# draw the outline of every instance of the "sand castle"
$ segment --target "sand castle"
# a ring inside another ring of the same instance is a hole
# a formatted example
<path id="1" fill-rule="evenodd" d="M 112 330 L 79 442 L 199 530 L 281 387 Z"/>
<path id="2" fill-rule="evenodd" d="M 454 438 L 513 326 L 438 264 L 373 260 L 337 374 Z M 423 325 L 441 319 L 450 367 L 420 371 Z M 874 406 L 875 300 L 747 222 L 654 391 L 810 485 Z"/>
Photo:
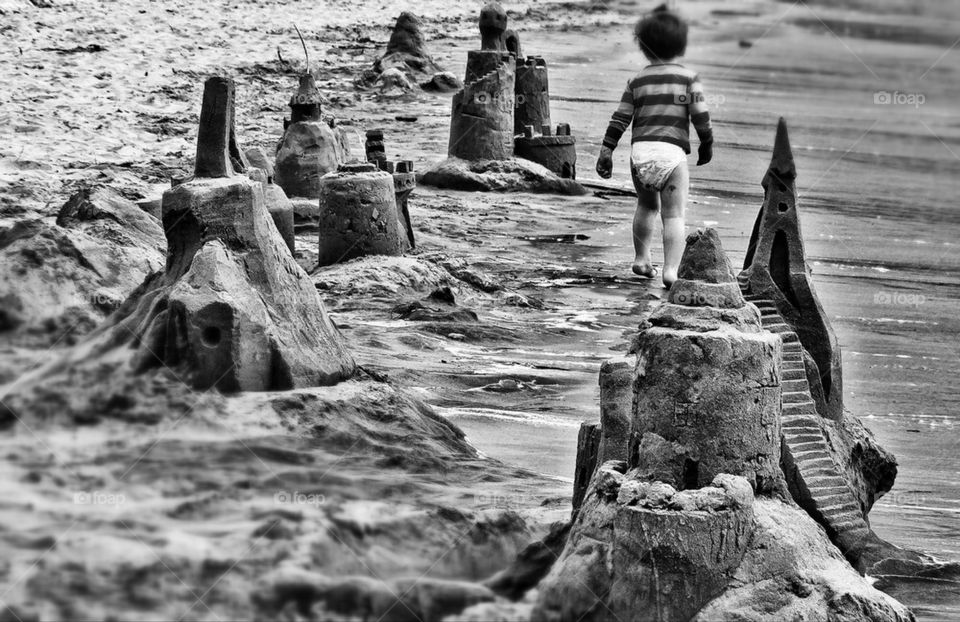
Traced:
<path id="1" fill-rule="evenodd" d="M 168 246 L 165 271 L 152 276 L 126 301 L 106 330 L 117 334 L 106 342 L 110 346 L 132 343 L 130 366 L 135 373 L 160 365 L 173 370 L 195 389 L 215 388 L 225 392 L 287 389 L 332 384 L 352 375 L 355 365 L 307 275 L 294 260 L 266 206 L 263 184 L 240 174 L 239 167 L 250 167 L 236 143 L 234 127 L 234 85 L 231 79 L 214 77 L 205 82 L 194 177 L 164 192 L 162 203 L 163 224 Z"/>
<path id="2" fill-rule="evenodd" d="M 633 347 L 637 359 L 628 356 L 609 361 L 601 369 L 601 422 L 581 427 L 574 494 L 574 525 L 562 556 L 543 583 L 533 620 L 573 619 L 603 609 L 590 619 L 685 619 L 752 607 L 748 595 L 760 558 L 751 543 L 770 540 L 774 524 L 755 511 L 789 513 L 787 499 L 803 508 L 805 525 L 821 524 L 830 544 L 819 543 L 820 532 L 799 524 L 788 545 L 798 547 L 804 542 L 821 557 L 842 556 L 861 574 L 880 562 L 921 564 L 930 559 L 887 543 L 871 531 L 867 517 L 873 502 L 892 487 L 896 472 L 896 460 L 876 444 L 859 421 L 841 411 L 839 347 L 814 290 L 806 264 L 796 209 L 795 170 L 785 122 L 780 120 L 770 167 L 763 180 L 764 198 L 742 272 L 736 279 L 716 233 L 710 229 L 689 236 L 677 280 L 665 301 L 651 313 Z M 872 611 L 871 620 L 911 619 L 902 605 L 860 582 L 857 594 L 843 597 Z M 825 609 L 840 597 L 830 588 L 823 592 L 824 602 L 791 603 L 780 610 L 797 616 L 802 608 Z M 592 596 L 575 584 L 590 579 Z M 788 555 L 799 565 L 803 552 L 798 548 Z M 742 587 L 731 591 L 731 579 Z"/>
<path id="3" fill-rule="evenodd" d="M 514 152 L 514 98 L 516 67 L 516 57 L 507 50 L 504 38 L 507 21 L 506 13 L 498 3 L 491 3 L 484 6 L 480 13 L 479 26 L 482 40 L 481 49 L 468 52 L 464 88 L 453 96 L 448 152 L 449 156 L 470 160 L 505 160 L 511 158 Z"/>
<path id="4" fill-rule="evenodd" d="M 542 57 L 534 56 L 523 59 L 520 55 L 520 42 L 517 34 L 507 30 L 507 16 L 501 5 L 494 2 L 484 6 L 480 13 L 479 24 L 482 42 L 481 49 L 468 52 L 465 87 L 454 96 L 448 154 L 452 156 L 470 160 L 504 160 L 517 156 L 539 163 L 562 178 L 575 178 L 576 151 L 574 139 L 567 124 L 559 125 L 555 135 L 551 130 L 548 80 L 546 63 Z"/>
<path id="5" fill-rule="evenodd" d="M 572 194 L 584 194 L 584 188 L 573 181 L 576 176 L 576 145 L 568 124 L 559 124 L 554 132 L 550 116 L 549 91 L 546 62 L 539 56 L 522 57 L 519 34 L 507 29 L 507 14 L 498 2 L 490 2 L 482 8 L 478 22 L 481 38 L 481 49 L 469 51 L 463 88 L 453 96 L 447 160 L 434 166 L 420 179 L 423 184 L 467 190 L 526 190 Z"/>
<path id="6" fill-rule="evenodd" d="M 551 123 L 547 69 L 545 60 L 539 56 L 531 56 L 522 62 L 518 59 L 516 74 L 515 101 L 515 130 L 514 151 L 516 156 L 539 163 L 560 177 L 572 179 L 576 179 L 576 139 L 572 136 L 569 124 L 558 124 L 554 134 Z"/>
<path id="7" fill-rule="evenodd" d="M 291 118 L 284 120 L 284 134 L 276 148 L 275 181 L 289 197 L 320 198 L 320 178 L 326 173 L 337 170 L 338 166 L 349 159 L 349 149 L 345 135 L 340 132 L 333 120 L 325 121 L 321 118 L 322 108 L 322 98 L 312 75 L 308 73 L 300 76 L 299 87 L 290 100 Z"/>

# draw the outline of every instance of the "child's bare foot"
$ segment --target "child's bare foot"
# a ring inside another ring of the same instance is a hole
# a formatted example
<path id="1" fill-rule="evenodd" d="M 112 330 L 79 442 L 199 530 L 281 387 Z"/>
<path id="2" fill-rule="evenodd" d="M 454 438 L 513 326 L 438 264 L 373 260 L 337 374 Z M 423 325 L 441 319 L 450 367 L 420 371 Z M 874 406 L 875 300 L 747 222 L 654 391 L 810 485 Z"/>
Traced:
<path id="1" fill-rule="evenodd" d="M 657 272 L 656 268 L 648 261 L 635 261 L 632 266 L 633 273 L 639 276 L 651 279 L 656 276 Z"/>
<path id="2" fill-rule="evenodd" d="M 675 271 L 670 271 L 665 269 L 663 276 L 663 281 L 665 289 L 669 290 L 677 279 L 677 275 Z"/>

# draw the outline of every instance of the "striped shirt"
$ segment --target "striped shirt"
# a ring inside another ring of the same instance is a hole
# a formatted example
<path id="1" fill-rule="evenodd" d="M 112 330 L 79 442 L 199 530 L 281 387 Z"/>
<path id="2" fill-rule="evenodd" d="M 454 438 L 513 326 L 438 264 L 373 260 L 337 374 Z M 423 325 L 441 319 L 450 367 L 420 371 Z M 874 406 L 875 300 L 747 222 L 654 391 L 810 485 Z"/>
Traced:
<path id="1" fill-rule="evenodd" d="M 710 119 L 703 95 L 702 86 L 696 73 L 678 63 L 656 63 L 647 66 L 635 77 L 629 81 L 620 103 L 610 122 L 603 140 L 603 146 L 615 149 L 623 133 L 632 122 L 632 143 L 644 141 L 660 141 L 677 145 L 690 154 L 689 123 L 693 123 L 701 143 L 710 143 L 713 139 Z"/>

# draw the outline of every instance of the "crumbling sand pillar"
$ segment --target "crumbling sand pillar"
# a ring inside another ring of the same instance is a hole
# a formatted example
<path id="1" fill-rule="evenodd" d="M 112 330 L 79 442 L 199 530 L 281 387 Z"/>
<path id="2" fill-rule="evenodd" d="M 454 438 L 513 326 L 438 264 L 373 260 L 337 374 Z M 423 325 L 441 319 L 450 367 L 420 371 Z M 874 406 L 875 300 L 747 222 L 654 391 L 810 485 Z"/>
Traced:
<path id="1" fill-rule="evenodd" d="M 245 153 L 252 169 L 258 169 L 263 172 L 263 180 L 256 179 L 263 183 L 264 197 L 267 209 L 274 223 L 291 253 L 295 253 L 294 212 L 294 208 L 292 203 L 281 188 L 274 183 L 274 168 L 265 151 L 259 147 L 247 149 Z M 254 175 L 250 174 L 252 180 Z"/>
<path id="2" fill-rule="evenodd" d="M 285 123 L 285 132 L 277 148 L 275 168 L 275 181 L 284 191 L 288 197 L 318 198 L 320 191 L 320 178 L 325 174 L 336 169 L 347 157 L 344 140 L 330 123 L 321 120 L 321 97 L 311 74 L 301 75 L 299 89 L 290 99 L 291 116 L 290 121 Z"/>
<path id="3" fill-rule="evenodd" d="M 632 415 L 634 373 L 636 361 L 633 356 L 622 356 L 604 362 L 601 366 L 599 377 L 600 391 L 601 433 L 598 460 L 599 465 L 611 460 L 627 460 L 628 456 L 629 437 Z"/>
<path id="4" fill-rule="evenodd" d="M 649 319 L 651 326 L 639 335 L 629 463 L 650 478 L 670 483 L 679 489 L 700 488 L 722 473 L 744 476 L 758 493 L 786 489 L 780 466 L 781 338 L 762 329 L 758 310 L 744 302 L 715 230 L 709 229 L 689 236 L 676 283 L 670 290 L 668 301 L 653 311 Z"/>
<path id="5" fill-rule="evenodd" d="M 401 243 L 394 176 L 378 169 L 376 163 L 345 163 L 336 173 L 329 173 L 320 180 L 320 202 L 318 262 L 320 266 L 330 265 L 358 257 L 370 255 L 401 255 Z"/>
<path id="6" fill-rule="evenodd" d="M 384 143 L 384 133 L 382 129 L 371 129 L 366 132 L 365 152 L 367 161 L 375 162 L 387 159 Z"/>
<path id="7" fill-rule="evenodd" d="M 402 237 L 404 250 L 414 249 L 416 245 L 408 203 L 410 195 L 416 187 L 416 177 L 413 162 L 408 160 L 397 162 L 393 174 L 396 200 L 399 212 L 399 221 L 403 231 Z"/>

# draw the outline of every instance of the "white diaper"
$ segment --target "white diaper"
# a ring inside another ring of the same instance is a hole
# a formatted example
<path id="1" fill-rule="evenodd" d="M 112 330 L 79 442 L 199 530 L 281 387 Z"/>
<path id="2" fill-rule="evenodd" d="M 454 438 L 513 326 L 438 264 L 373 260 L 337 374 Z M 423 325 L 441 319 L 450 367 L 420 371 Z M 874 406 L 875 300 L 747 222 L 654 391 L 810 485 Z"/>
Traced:
<path id="1" fill-rule="evenodd" d="M 680 147 L 670 143 L 654 141 L 640 141 L 632 144 L 631 153 L 631 168 L 633 180 L 638 192 L 642 190 L 660 191 L 677 166 L 686 161 L 686 152 Z"/>

